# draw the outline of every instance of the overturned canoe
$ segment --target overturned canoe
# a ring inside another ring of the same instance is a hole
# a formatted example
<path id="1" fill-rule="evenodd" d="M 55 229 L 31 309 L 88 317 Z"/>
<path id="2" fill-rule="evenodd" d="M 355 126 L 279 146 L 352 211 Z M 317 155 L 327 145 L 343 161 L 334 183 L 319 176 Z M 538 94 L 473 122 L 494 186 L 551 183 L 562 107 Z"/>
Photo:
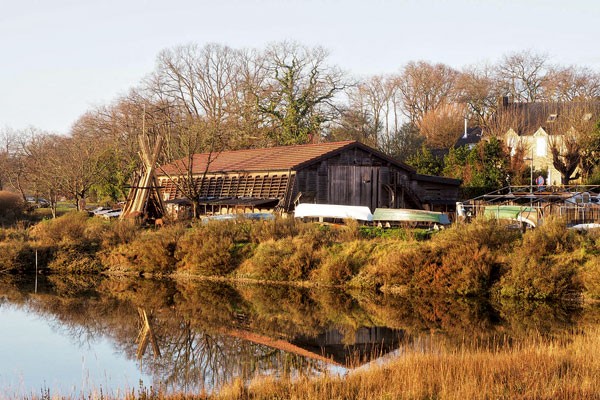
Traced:
<path id="1" fill-rule="evenodd" d="M 484 209 L 484 216 L 489 218 L 513 220 L 527 224 L 535 228 L 538 224 L 538 218 L 537 211 L 535 208 L 527 206 L 503 205 L 499 205 L 497 206 L 486 206 Z"/>
<path id="2" fill-rule="evenodd" d="M 439 212 L 410 209 L 401 209 L 377 208 L 373 215 L 373 222 L 408 223 L 436 223 L 442 225 L 451 224 L 447 214 Z"/>
<path id="3" fill-rule="evenodd" d="M 363 221 L 373 221 L 373 216 L 369 208 L 364 206 L 351 206 L 343 205 L 321 204 L 303 203 L 297 205 L 294 212 L 294 216 L 297 218 L 314 218 L 335 219 L 340 220 L 347 219 L 351 219 Z"/>

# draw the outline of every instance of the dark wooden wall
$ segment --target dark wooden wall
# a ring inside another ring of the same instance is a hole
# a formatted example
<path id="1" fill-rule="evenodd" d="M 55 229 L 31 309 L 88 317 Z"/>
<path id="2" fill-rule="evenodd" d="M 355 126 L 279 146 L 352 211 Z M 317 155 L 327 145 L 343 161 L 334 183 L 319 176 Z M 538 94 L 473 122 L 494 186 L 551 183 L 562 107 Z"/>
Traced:
<path id="1" fill-rule="evenodd" d="M 352 205 L 368 206 L 372 211 L 379 207 L 420 207 L 403 193 L 403 186 L 409 182 L 410 171 L 404 170 L 360 149 L 350 149 L 332 157 L 328 158 L 318 163 L 298 170 L 296 174 L 294 193 L 303 193 L 299 202 L 308 203 Z"/>

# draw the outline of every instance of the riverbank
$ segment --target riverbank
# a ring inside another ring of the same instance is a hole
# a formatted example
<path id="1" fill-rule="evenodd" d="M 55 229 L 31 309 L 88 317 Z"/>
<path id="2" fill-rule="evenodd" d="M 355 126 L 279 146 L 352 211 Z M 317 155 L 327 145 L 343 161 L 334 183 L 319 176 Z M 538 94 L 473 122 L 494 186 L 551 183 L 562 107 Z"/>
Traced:
<path id="1" fill-rule="evenodd" d="M 559 221 L 548 221 L 540 228 L 522 233 L 494 220 L 480 220 L 470 224 L 456 225 L 439 232 L 431 232 L 360 227 L 353 223 L 343 226 L 310 224 L 293 220 L 220 222 L 169 225 L 159 229 L 143 229 L 128 221 L 105 221 L 79 213 L 70 213 L 54 220 L 44 221 L 29 229 L 0 229 L 0 271 L 22 274 L 34 272 L 37 252 L 38 266 L 45 272 L 127 274 L 149 276 L 210 277 L 227 280 L 288 283 L 304 285 L 352 287 L 387 292 L 426 293 L 462 296 L 504 297 L 548 300 L 600 296 L 600 235 L 594 232 L 582 233 L 569 230 Z"/>

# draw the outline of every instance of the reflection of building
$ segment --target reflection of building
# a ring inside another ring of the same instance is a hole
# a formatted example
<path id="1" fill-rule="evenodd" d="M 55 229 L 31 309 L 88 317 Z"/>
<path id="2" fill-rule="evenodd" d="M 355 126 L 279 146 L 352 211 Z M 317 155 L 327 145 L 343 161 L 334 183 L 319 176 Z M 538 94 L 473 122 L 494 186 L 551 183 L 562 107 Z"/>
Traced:
<path id="1" fill-rule="evenodd" d="M 329 330 L 315 337 L 304 337 L 296 338 L 290 342 L 313 353 L 321 355 L 343 366 L 353 368 L 372 361 L 398 348 L 401 341 L 404 336 L 404 331 L 392 329 L 385 327 L 360 327 L 351 338 L 337 330 Z"/>
<path id="2" fill-rule="evenodd" d="M 404 335 L 404 331 L 381 327 L 361 327 L 350 337 L 335 329 L 323 332 L 315 337 L 304 336 L 286 340 L 273 338 L 246 330 L 235 329 L 223 330 L 225 335 L 293 354 L 309 359 L 347 368 L 355 368 L 379 358 L 397 349 Z"/>
<path id="3" fill-rule="evenodd" d="M 200 194 L 200 212 L 208 213 L 256 212 L 277 210 L 285 212 L 292 211 L 296 203 L 311 203 L 367 206 L 373 211 L 378 207 L 401 208 L 420 208 L 444 211 L 453 206 L 457 199 L 460 181 L 446 178 L 420 175 L 411 167 L 359 142 L 346 141 L 342 142 L 314 144 L 198 154 L 193 156 L 190 169 L 186 160 L 180 160 L 164 166 L 157 170 L 163 198 L 167 203 L 185 197 L 176 185 L 186 180 L 195 186 Z M 192 179 L 188 179 L 188 168 Z"/>

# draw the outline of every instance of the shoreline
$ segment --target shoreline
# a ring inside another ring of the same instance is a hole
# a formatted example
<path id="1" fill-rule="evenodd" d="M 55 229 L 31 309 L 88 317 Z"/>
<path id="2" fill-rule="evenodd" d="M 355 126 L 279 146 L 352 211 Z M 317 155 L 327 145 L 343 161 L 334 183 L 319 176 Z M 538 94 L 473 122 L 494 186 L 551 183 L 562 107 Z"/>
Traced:
<path id="1" fill-rule="evenodd" d="M 143 229 L 128 221 L 103 221 L 77 213 L 71 213 L 54 220 L 43 221 L 29 229 L 0 229 L 0 269 L 14 274 L 31 274 L 34 270 L 36 253 L 43 273 L 61 272 L 84 274 L 99 274 L 210 280 L 222 282 L 241 282 L 304 287 L 359 288 L 386 293 L 442 294 L 467 297 L 502 297 L 544 300 L 553 300 L 575 296 L 592 300 L 600 298 L 600 233 L 569 231 L 559 220 L 525 233 L 509 229 L 499 221 L 482 219 L 469 224 L 454 225 L 446 230 L 430 233 L 400 229 L 364 228 L 355 223 L 334 227 L 283 219 L 268 221 L 215 222 L 208 224 L 173 224 L 157 229 Z"/>

